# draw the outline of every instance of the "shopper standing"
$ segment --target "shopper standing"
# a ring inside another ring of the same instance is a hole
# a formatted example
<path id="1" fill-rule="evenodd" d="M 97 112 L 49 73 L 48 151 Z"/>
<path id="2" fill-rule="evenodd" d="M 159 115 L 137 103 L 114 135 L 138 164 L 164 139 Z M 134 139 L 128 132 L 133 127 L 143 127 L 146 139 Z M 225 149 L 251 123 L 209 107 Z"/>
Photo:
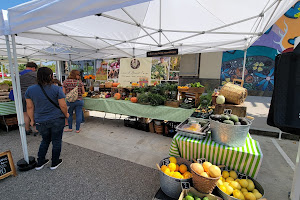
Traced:
<path id="1" fill-rule="evenodd" d="M 20 72 L 20 79 L 21 93 L 22 97 L 23 111 L 25 126 L 26 135 L 30 135 L 32 132 L 31 128 L 30 127 L 30 121 L 29 117 L 27 113 L 25 95 L 25 93 L 29 86 L 31 86 L 37 83 L 37 74 L 36 69 L 37 71 L 37 67 L 36 63 L 32 62 L 28 62 L 26 65 L 26 69 Z M 34 126 L 34 137 L 38 133 Z"/>
<path id="2" fill-rule="evenodd" d="M 62 159 L 60 159 L 61 148 L 62 144 L 62 138 L 63 130 L 65 122 L 65 118 L 69 117 L 67 110 L 67 106 L 65 100 L 65 96 L 61 88 L 53 84 L 53 73 L 51 69 L 46 67 L 43 67 L 38 70 L 37 75 L 37 80 L 38 84 L 29 87 L 26 92 L 25 96 L 27 105 L 27 112 L 31 122 L 32 127 L 35 123 L 38 130 L 42 136 L 42 140 L 39 148 L 38 157 L 38 163 L 36 169 L 37 170 L 41 169 L 50 161 L 45 158 L 47 153 L 50 142 L 52 142 L 52 163 L 50 169 L 54 170 L 62 163 Z"/>
<path id="3" fill-rule="evenodd" d="M 78 87 L 78 99 L 74 102 L 67 102 L 67 104 L 69 107 L 68 111 L 69 115 L 68 121 L 69 129 L 64 130 L 67 132 L 69 132 L 73 131 L 72 127 L 73 117 L 73 112 L 75 109 L 76 117 L 76 133 L 79 133 L 80 131 L 80 125 L 82 122 L 82 118 L 83 112 L 82 110 L 84 103 L 82 99 L 82 94 L 86 92 L 85 91 L 83 83 L 81 80 L 80 73 L 80 71 L 76 70 L 72 70 L 70 73 L 70 74 L 67 79 L 63 82 L 63 90 L 65 94 L 67 94 L 73 90 L 77 85 Z"/>

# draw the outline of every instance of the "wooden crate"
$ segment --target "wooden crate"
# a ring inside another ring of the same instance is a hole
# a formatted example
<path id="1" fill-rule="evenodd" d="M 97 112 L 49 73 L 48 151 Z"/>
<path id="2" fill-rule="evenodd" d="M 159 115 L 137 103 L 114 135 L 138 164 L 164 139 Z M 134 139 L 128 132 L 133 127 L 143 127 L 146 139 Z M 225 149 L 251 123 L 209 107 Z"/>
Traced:
<path id="1" fill-rule="evenodd" d="M 195 107 L 198 107 L 200 103 L 200 95 L 201 97 L 202 93 L 197 93 L 199 92 L 194 93 L 190 92 L 179 92 L 179 96 L 180 102 L 181 104 L 182 102 L 185 98 L 190 98 L 195 100 Z"/>
<path id="2" fill-rule="evenodd" d="M 165 106 L 167 106 L 177 108 L 179 107 L 180 103 L 179 101 L 165 101 Z"/>
<path id="3" fill-rule="evenodd" d="M 217 104 L 214 110 L 214 114 L 223 114 L 225 108 L 226 109 L 230 109 L 232 110 L 232 114 L 234 114 L 240 117 L 245 117 L 247 112 L 247 107 L 243 104 L 238 105 L 230 104 L 220 104 L 222 105 Z"/>

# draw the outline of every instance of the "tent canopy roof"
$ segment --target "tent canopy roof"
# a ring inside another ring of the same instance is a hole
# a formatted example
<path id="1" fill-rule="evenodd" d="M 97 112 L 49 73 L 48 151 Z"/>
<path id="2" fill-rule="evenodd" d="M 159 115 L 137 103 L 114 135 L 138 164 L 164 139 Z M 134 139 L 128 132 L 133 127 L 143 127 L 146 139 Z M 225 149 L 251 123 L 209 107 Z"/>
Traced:
<path id="1" fill-rule="evenodd" d="M 246 49 L 252 44 L 282 16 L 298 0 L 252 0 L 247 2 L 236 0 L 221 1 L 215 0 L 208 1 L 204 0 L 155 0 L 151 1 L 143 0 L 128 1 L 122 0 L 116 0 L 112 1 L 78 0 L 70 2 L 72 0 L 59 0 L 54 3 L 49 0 L 39 0 L 8 9 L 9 30 L 2 28 L 2 33 L 17 34 L 16 40 L 19 44 L 20 49 L 18 53 L 30 57 L 37 57 L 56 60 L 81 60 L 101 58 L 105 59 L 121 57 L 145 57 L 147 51 L 153 51 L 167 49 L 178 48 L 180 54 L 223 51 L 231 50 Z M 57 43 L 63 50 L 57 52 Z M 26 52 L 21 44 L 27 44 Z M 50 50 L 53 46 L 56 51 Z"/>

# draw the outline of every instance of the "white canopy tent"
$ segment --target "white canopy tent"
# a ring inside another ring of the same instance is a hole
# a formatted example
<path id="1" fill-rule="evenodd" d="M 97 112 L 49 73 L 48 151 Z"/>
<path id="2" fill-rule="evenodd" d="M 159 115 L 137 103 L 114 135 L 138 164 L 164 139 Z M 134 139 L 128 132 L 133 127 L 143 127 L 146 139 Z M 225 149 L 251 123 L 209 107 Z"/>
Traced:
<path id="1" fill-rule="evenodd" d="M 295 4 L 298 0 L 253 0 L 249 1 L 229 0 L 225 1 L 211 0 L 156 0 L 150 1 L 144 0 L 36 0 L 9 9 L 0 15 L 0 56 L 2 51 L 1 47 L 6 40 L 7 48 L 12 44 L 14 50 L 14 58 L 20 56 L 28 58 L 35 58 L 53 60 L 67 60 L 105 59 L 121 57 L 145 57 L 147 51 L 151 51 L 178 48 L 180 54 L 211 52 L 233 50 L 245 50 L 249 47 L 283 15 L 287 10 Z M 17 75 L 16 77 L 17 85 L 13 80 L 14 90 L 19 85 Z M 17 63 L 15 58 L 15 73 L 18 74 Z M 8 35 L 12 36 L 12 43 L 10 41 Z M 8 57 L 12 57 L 8 48 Z M 22 137 L 22 141 L 26 142 L 26 137 Z M 21 118 L 21 128 L 24 123 Z M 9 64 L 12 68 L 12 60 Z M 21 101 L 19 105 L 21 109 Z"/>

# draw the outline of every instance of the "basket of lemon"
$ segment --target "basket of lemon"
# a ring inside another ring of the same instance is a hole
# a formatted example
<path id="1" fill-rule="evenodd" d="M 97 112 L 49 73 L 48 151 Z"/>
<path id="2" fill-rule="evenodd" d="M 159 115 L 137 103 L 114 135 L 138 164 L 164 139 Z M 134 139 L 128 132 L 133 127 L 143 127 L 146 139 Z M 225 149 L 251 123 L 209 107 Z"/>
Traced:
<path id="1" fill-rule="evenodd" d="M 160 161 L 160 162 L 157 166 L 159 170 L 160 178 L 160 185 L 163 192 L 168 196 L 173 198 L 178 199 L 182 191 L 181 184 L 181 182 L 187 182 L 192 183 L 192 175 L 190 172 L 190 167 L 191 162 L 183 158 L 179 157 L 175 158 L 176 157 L 167 157 Z"/>
<path id="2" fill-rule="evenodd" d="M 239 200 L 237 199 L 245 200 L 243 199 L 250 200 L 255 200 L 262 199 L 264 195 L 264 190 L 260 184 L 255 180 L 250 177 L 232 170 L 231 171 L 223 170 L 222 175 L 220 179 L 217 184 L 217 190 L 220 196 L 225 200 Z"/>

